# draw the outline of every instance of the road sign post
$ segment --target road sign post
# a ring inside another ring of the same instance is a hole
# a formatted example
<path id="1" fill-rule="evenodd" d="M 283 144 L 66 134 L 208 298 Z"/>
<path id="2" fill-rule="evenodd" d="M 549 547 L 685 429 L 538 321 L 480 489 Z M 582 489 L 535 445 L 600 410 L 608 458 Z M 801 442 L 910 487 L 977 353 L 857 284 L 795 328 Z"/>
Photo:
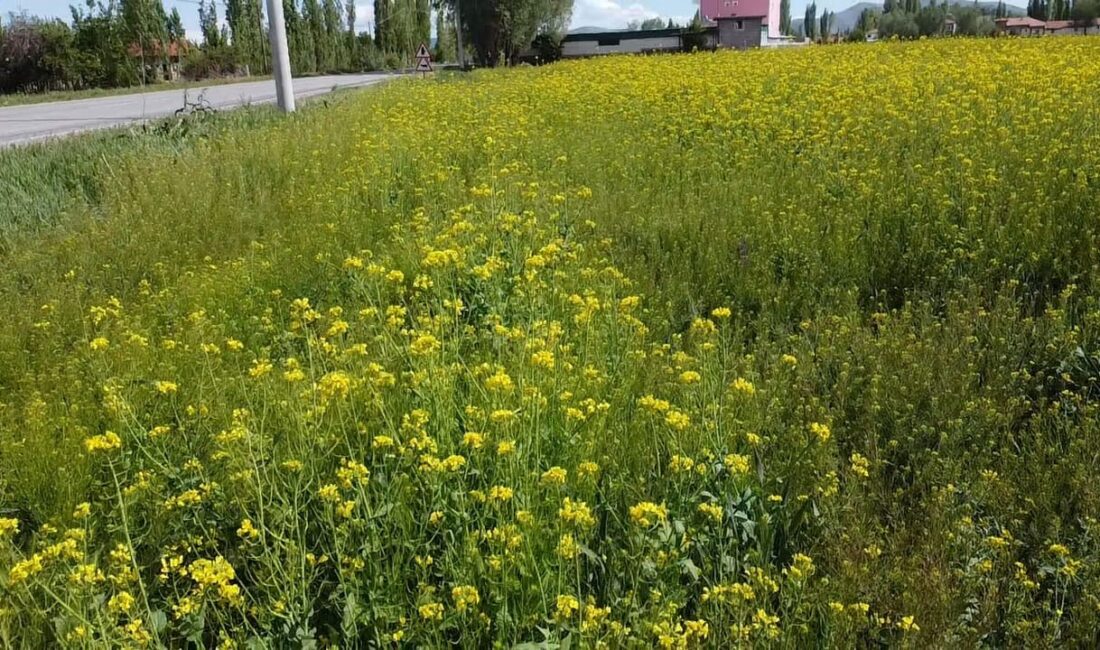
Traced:
<path id="1" fill-rule="evenodd" d="M 415 71 L 426 75 L 428 73 L 432 72 L 431 59 L 430 53 L 425 43 L 421 43 L 416 54 L 417 63 Z"/>

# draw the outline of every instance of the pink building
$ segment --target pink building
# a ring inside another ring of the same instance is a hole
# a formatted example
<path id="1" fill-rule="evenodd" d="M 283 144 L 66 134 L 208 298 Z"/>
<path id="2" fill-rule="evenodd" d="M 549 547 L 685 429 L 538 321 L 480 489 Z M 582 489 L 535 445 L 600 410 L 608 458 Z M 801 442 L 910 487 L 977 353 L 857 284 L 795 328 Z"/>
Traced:
<path id="1" fill-rule="evenodd" d="M 737 19 L 760 18 L 766 29 L 766 38 L 779 38 L 780 0 L 700 0 L 700 13 L 703 20 L 713 23 L 726 18 Z"/>

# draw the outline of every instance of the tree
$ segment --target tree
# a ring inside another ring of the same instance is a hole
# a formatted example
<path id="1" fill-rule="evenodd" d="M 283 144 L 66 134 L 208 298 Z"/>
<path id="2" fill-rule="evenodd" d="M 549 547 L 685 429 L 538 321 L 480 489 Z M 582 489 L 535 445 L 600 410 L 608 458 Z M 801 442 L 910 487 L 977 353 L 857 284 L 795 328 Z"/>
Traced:
<path id="1" fill-rule="evenodd" d="M 920 10 L 915 16 L 915 21 L 917 25 L 919 35 L 924 36 L 933 36 L 941 34 L 943 31 L 946 15 L 942 9 L 934 5 L 930 5 Z"/>
<path id="2" fill-rule="evenodd" d="M 1095 24 L 1096 19 L 1100 16 L 1100 4 L 1095 0 L 1077 0 L 1074 4 L 1070 12 L 1071 19 L 1076 27 L 1083 28 L 1087 35 L 1088 29 Z"/>
<path id="3" fill-rule="evenodd" d="M 816 5 L 816 1 L 807 6 L 804 14 L 803 27 L 806 38 L 812 41 L 815 40 L 818 26 L 817 22 Z"/>
<path id="4" fill-rule="evenodd" d="M 628 22 L 627 29 L 632 31 L 639 30 L 647 30 L 662 29 L 665 25 L 664 21 L 658 17 L 654 17 L 652 18 L 648 18 L 641 21 L 632 21 Z"/>
<path id="5" fill-rule="evenodd" d="M 440 9 L 435 12 L 436 20 L 436 45 L 434 49 L 433 58 L 437 61 L 456 61 L 457 51 L 453 17 L 448 15 L 445 10 Z"/>
<path id="6" fill-rule="evenodd" d="M 870 8 L 864 8 L 857 20 L 856 28 L 865 34 L 877 28 L 876 27 L 878 22 L 879 14 L 874 10 Z"/>
<path id="7" fill-rule="evenodd" d="M 218 24 L 217 11 L 214 0 L 210 0 L 208 5 L 204 0 L 200 0 L 199 5 L 199 17 L 200 27 L 203 37 L 203 46 L 209 48 L 216 48 L 222 45 L 221 33 Z"/>
<path id="8" fill-rule="evenodd" d="M 896 37 L 902 39 L 914 39 L 918 37 L 920 33 L 919 28 L 915 20 L 913 15 L 900 11 L 896 11 L 883 15 L 878 22 L 878 28 L 880 37 L 884 38 Z"/>
<path id="9" fill-rule="evenodd" d="M 261 12 L 258 0 L 225 0 L 226 21 L 230 31 L 232 45 L 239 61 L 245 64 L 252 73 L 262 72 L 267 66 L 265 59 L 264 35 L 261 29 Z"/>
<path id="10" fill-rule="evenodd" d="M 415 31 L 413 41 L 417 47 L 422 43 L 429 44 L 431 37 L 431 16 L 429 0 L 416 0 L 415 6 L 416 12 Z"/>
<path id="11" fill-rule="evenodd" d="M 823 11 L 823 12 L 820 18 L 820 23 L 818 32 L 819 38 L 823 41 L 828 40 L 831 36 L 835 20 L 835 14 L 827 9 Z"/>
<path id="12" fill-rule="evenodd" d="M 791 30 L 790 0 L 780 0 L 780 5 L 779 32 L 785 35 L 789 34 Z"/>
<path id="13" fill-rule="evenodd" d="M 126 36 L 129 42 L 127 46 L 136 46 L 141 63 L 141 75 L 144 83 L 148 70 L 148 61 L 159 53 L 162 57 L 166 55 L 166 38 L 163 6 L 159 0 L 121 0 L 120 5 Z"/>
<path id="14" fill-rule="evenodd" d="M 888 14 L 892 12 L 896 9 L 898 5 L 896 0 L 884 0 L 883 11 L 884 14 Z"/>
<path id="15" fill-rule="evenodd" d="M 181 42 L 186 38 L 186 33 L 182 23 L 182 18 L 177 8 L 173 8 L 166 21 L 165 28 L 169 42 Z"/>
<path id="16" fill-rule="evenodd" d="M 537 34 L 544 33 L 558 34 L 564 31 L 572 10 L 572 0 L 461 0 L 461 12 L 456 0 L 441 0 L 441 6 L 452 11 L 462 33 L 457 36 L 459 43 L 468 43 L 475 54 L 477 63 L 483 66 L 494 66 L 503 61 L 512 61 L 518 52 L 529 45 Z"/>
<path id="17" fill-rule="evenodd" d="M 314 59 L 311 66 L 314 71 L 322 72 L 330 69 L 330 62 L 332 57 L 330 44 L 326 37 L 323 9 L 317 0 L 304 0 L 302 7 L 302 18 L 303 24 L 302 28 L 309 31 L 309 38 L 313 45 Z"/>

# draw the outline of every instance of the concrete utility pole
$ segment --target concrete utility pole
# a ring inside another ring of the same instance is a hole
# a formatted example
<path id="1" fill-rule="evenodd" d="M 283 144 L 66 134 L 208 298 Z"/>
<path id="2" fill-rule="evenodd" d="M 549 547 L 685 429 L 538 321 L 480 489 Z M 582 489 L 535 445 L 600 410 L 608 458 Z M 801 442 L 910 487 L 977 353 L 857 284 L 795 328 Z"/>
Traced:
<path id="1" fill-rule="evenodd" d="M 282 111 L 289 113 L 295 111 L 295 99 L 292 85 L 291 70 L 284 17 L 282 0 L 267 0 L 267 5 L 269 21 L 269 35 L 272 54 L 272 68 L 276 86 L 278 105 Z"/>

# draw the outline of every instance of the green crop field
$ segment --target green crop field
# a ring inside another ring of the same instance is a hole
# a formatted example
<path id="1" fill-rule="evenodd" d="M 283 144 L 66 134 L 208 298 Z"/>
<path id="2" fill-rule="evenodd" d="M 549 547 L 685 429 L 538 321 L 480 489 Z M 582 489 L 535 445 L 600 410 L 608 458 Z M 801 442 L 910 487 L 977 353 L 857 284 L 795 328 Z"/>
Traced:
<path id="1" fill-rule="evenodd" d="M 956 40 L 651 57 L 615 57 L 435 79 L 396 81 L 282 118 L 265 109 L 0 153 L 0 636 L 2 647 L 629 647 L 1095 647 L 1100 640 L 1100 410 L 1100 101 L 1100 37 Z"/>

